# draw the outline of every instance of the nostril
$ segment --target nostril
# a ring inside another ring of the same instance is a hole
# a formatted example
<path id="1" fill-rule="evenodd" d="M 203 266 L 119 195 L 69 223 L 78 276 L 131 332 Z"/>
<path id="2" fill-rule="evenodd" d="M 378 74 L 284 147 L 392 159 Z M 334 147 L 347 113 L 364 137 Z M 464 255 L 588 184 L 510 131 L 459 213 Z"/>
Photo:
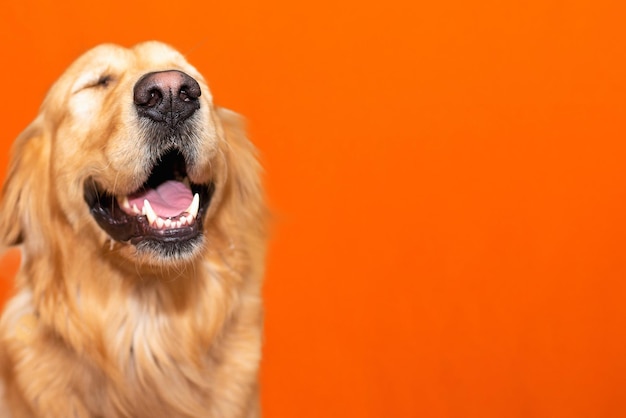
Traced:
<path id="1" fill-rule="evenodd" d="M 153 107 L 159 104 L 162 100 L 164 96 L 164 92 L 162 90 L 159 86 L 155 85 L 153 81 L 148 79 L 141 79 L 136 85 L 134 91 L 134 103 L 139 106 L 149 107 Z"/>
<path id="2" fill-rule="evenodd" d="M 143 103 L 139 103 L 135 101 L 136 104 L 139 104 L 148 107 L 153 107 L 157 105 L 162 101 L 163 97 L 163 96 L 162 92 L 157 89 L 152 89 L 147 97 L 147 101 Z"/>
<path id="3" fill-rule="evenodd" d="M 181 100 L 188 101 L 195 100 L 199 98 L 201 94 L 201 90 L 199 85 L 193 78 L 189 77 L 188 83 L 181 86 L 179 92 L 179 96 Z"/>
<path id="4" fill-rule="evenodd" d="M 179 95 L 180 99 L 186 102 L 189 102 L 191 99 L 186 89 L 182 88 L 184 89 L 181 89 Z"/>

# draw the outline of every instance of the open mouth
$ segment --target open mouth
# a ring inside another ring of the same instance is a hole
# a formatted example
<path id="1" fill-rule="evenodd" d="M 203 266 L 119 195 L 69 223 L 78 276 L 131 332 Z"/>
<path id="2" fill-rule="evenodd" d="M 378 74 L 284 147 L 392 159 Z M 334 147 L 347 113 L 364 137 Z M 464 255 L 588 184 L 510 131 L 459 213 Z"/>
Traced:
<path id="1" fill-rule="evenodd" d="M 94 180 L 85 182 L 84 196 L 92 215 L 100 227 L 115 240 L 136 245 L 146 242 L 171 246 L 195 241 L 201 236 L 203 217 L 209 205 L 214 189 L 213 184 L 193 184 L 188 178 L 184 156 L 176 150 L 171 150 L 162 156 L 154 167 L 148 179 L 140 188 L 128 195 L 116 196 L 106 191 Z"/>

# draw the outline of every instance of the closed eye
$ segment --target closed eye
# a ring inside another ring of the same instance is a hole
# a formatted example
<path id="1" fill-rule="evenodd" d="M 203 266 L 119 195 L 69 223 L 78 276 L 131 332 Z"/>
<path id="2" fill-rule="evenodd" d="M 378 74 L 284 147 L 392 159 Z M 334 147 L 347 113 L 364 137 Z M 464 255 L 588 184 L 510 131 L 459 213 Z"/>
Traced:
<path id="1" fill-rule="evenodd" d="M 100 76 L 96 83 L 87 87 L 108 87 L 113 81 L 113 77 L 110 75 L 104 75 Z"/>
<path id="2" fill-rule="evenodd" d="M 72 95 L 88 89 L 104 89 L 109 87 L 116 79 L 111 75 L 106 73 L 101 75 L 92 73 L 90 74 L 86 74 L 78 79 L 74 85 L 74 87 L 72 90 Z"/>

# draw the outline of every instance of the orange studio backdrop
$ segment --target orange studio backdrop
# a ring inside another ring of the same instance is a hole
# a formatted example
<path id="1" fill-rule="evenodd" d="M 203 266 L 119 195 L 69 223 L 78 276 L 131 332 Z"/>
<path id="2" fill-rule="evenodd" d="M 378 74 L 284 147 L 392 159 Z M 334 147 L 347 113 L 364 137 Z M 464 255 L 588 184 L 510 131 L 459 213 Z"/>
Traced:
<path id="1" fill-rule="evenodd" d="M 288 417 L 613 418 L 626 415 L 626 2 L 604 0 L 446 1 L 319 1 L 315 2 L 223 0 L 176 2 L 160 1 L 4 0 L 0 21 L 2 66 L 0 168 L 5 174 L 10 143 L 34 116 L 48 87 L 77 55 L 99 42 L 129 44 L 156 38 L 177 47 L 207 77 L 217 103 L 248 116 L 251 137 L 260 149 L 274 222 L 265 289 L 267 313 L 262 379 L 262 400 L 265 417 Z M 20 257 L 12 251 L 1 264 L 0 274 L 5 298 Z"/>

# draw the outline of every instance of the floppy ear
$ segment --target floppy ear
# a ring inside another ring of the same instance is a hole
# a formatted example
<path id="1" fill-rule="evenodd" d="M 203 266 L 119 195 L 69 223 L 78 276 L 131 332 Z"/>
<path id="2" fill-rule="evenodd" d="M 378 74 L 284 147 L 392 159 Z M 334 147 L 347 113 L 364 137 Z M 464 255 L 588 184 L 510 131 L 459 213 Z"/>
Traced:
<path id="1" fill-rule="evenodd" d="M 45 195 L 36 200 L 41 202 L 39 208 L 35 207 L 35 195 L 38 191 L 44 195 L 43 185 L 48 182 L 47 161 L 45 157 L 49 152 L 49 145 L 43 136 L 42 124 L 39 117 L 21 133 L 13 144 L 12 153 L 7 176 L 4 183 L 0 197 L 0 250 L 12 246 L 22 244 L 29 233 L 37 234 L 34 219 L 38 210 L 45 210 Z"/>
<path id="2" fill-rule="evenodd" d="M 257 159 L 257 152 L 252 143 L 248 140 L 245 129 L 245 121 L 243 117 L 236 113 L 227 109 L 217 107 L 216 112 L 221 121 L 228 144 L 225 154 L 229 181 L 231 185 L 230 194 L 227 198 L 232 206 L 228 209 L 239 214 L 239 220 L 245 219 L 253 223 L 249 227 L 260 227 L 264 224 L 266 213 L 264 198 L 260 176 L 261 172 L 261 167 Z"/>

